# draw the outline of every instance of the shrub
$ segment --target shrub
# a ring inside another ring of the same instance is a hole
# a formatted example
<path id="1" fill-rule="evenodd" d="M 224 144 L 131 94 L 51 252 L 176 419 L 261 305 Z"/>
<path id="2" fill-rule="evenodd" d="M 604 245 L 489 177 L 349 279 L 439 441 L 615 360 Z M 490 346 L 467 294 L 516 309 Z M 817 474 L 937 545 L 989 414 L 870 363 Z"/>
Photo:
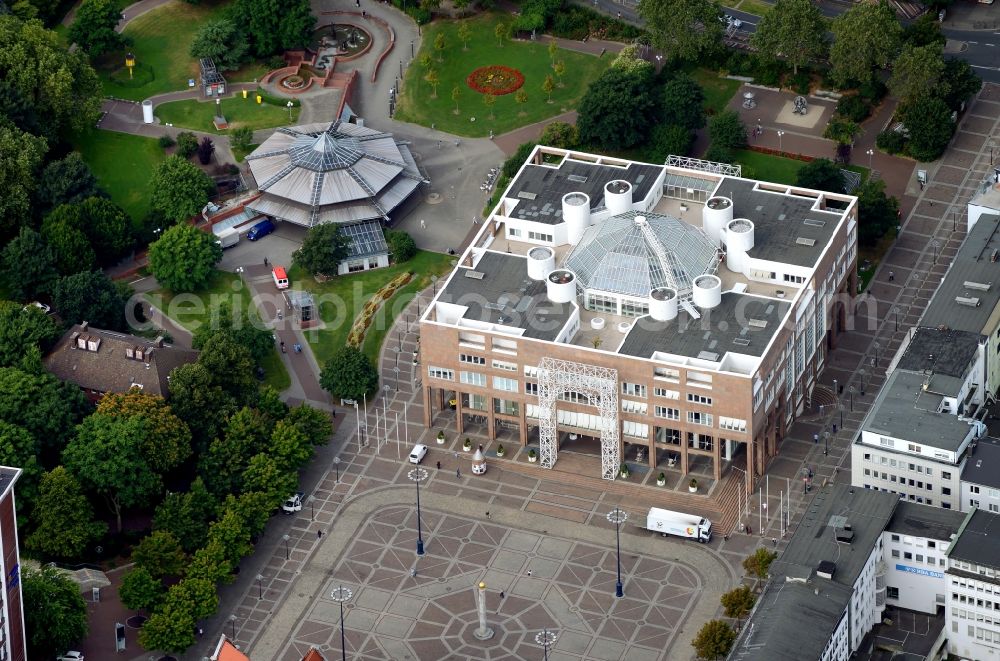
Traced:
<path id="1" fill-rule="evenodd" d="M 390 253 L 396 263 L 402 263 L 407 261 L 413 257 L 417 250 L 415 243 L 410 235 L 405 232 L 397 230 L 389 230 L 385 234 Z"/>
<path id="2" fill-rule="evenodd" d="M 900 153 L 904 150 L 906 140 L 902 133 L 889 129 L 878 134 L 876 141 L 876 146 L 881 150 L 890 154 L 896 154 Z"/>
<path id="3" fill-rule="evenodd" d="M 693 132 L 681 126 L 665 124 L 660 124 L 653 129 L 650 140 L 654 151 L 654 155 L 657 162 L 665 160 L 668 155 L 687 156 L 692 145 L 694 138 Z"/>
<path id="4" fill-rule="evenodd" d="M 734 163 L 735 159 L 733 151 L 728 148 L 713 144 L 712 144 L 705 153 L 704 158 L 705 160 L 723 163 Z M 745 169 L 743 174 L 746 174 Z"/>
<path id="5" fill-rule="evenodd" d="M 764 86 L 775 87 L 779 85 L 786 65 L 780 60 L 775 60 L 759 58 L 754 62 L 752 73 L 755 83 Z"/>
<path id="6" fill-rule="evenodd" d="M 198 141 L 196 136 L 190 132 L 182 132 L 177 135 L 176 142 L 178 148 L 176 153 L 182 158 L 187 159 L 194 155 L 198 149 Z"/>
<path id="7" fill-rule="evenodd" d="M 288 99 L 275 97 L 271 95 L 265 90 L 262 88 L 258 88 L 255 94 L 261 96 L 262 102 L 272 105 L 279 106 L 283 108 L 287 107 Z M 298 99 L 291 99 L 293 107 L 300 107 L 301 103 Z"/>
<path id="8" fill-rule="evenodd" d="M 510 179 L 515 176 L 522 165 L 535 147 L 537 143 L 531 142 L 526 142 L 519 146 L 516 152 L 503 163 L 502 170 L 502 175 Z"/>
<path id="9" fill-rule="evenodd" d="M 837 105 L 837 112 L 855 123 L 859 123 L 868 117 L 871 111 L 871 107 L 867 101 L 859 95 L 849 95 L 841 98 Z"/>
<path id="10" fill-rule="evenodd" d="M 158 142 L 159 146 L 164 149 L 170 148 L 176 144 L 176 142 L 172 136 L 166 134 L 159 137 Z"/>
<path id="11" fill-rule="evenodd" d="M 858 89 L 860 96 L 872 105 L 876 105 L 884 98 L 888 91 L 886 85 L 880 80 L 874 79 L 860 85 Z"/>
<path id="12" fill-rule="evenodd" d="M 805 95 L 810 92 L 811 84 L 811 73 L 806 69 L 802 69 L 797 74 L 793 74 L 786 76 L 786 86 L 790 88 L 798 94 Z"/>

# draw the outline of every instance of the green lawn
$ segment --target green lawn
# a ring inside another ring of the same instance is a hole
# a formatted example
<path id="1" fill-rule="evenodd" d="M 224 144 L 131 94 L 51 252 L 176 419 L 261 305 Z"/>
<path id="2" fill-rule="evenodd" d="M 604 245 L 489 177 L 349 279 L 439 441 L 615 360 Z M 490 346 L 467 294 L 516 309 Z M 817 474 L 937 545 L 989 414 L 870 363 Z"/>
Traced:
<path id="1" fill-rule="evenodd" d="M 237 162 L 243 162 L 248 154 L 250 153 L 260 145 L 256 144 L 251 144 L 248 149 L 244 151 L 236 146 L 231 144 L 230 147 L 232 151 Z"/>
<path id="2" fill-rule="evenodd" d="M 292 108 L 290 121 L 288 109 L 265 103 L 257 104 L 254 99 L 254 95 L 250 94 L 246 100 L 240 95 L 222 100 L 219 106 L 231 129 L 246 126 L 254 130 L 294 124 L 300 114 L 300 108 Z M 217 112 L 216 103 L 212 101 L 199 101 L 194 99 L 160 104 L 155 109 L 155 113 L 162 123 L 168 123 L 177 126 L 211 133 L 216 131 L 212 120 Z"/>
<path id="3" fill-rule="evenodd" d="M 74 148 L 82 153 L 84 159 L 94 173 L 101 187 L 108 192 L 114 202 L 126 210 L 136 223 L 142 220 L 149 214 L 149 181 L 155 166 L 166 157 L 155 139 L 95 129 L 89 129 L 71 136 Z"/>
<path id="4" fill-rule="evenodd" d="M 406 71 L 395 119 L 429 126 L 434 123 L 439 129 L 460 135 L 475 137 L 488 135 L 491 130 L 499 134 L 576 108 L 591 82 L 609 65 L 612 56 L 599 57 L 563 50 L 558 51 L 557 59 L 566 63 L 561 85 L 553 91 L 551 104 L 542 88 L 546 75 L 553 73 L 545 42 L 523 42 L 505 41 L 501 48 L 494 34 L 495 25 L 503 20 L 509 21 L 509 16 L 488 14 L 467 20 L 472 35 L 465 51 L 457 35 L 458 21 L 437 21 L 423 28 L 422 50 Z M 484 95 L 467 86 L 466 78 L 477 67 L 501 64 L 520 70 L 525 79 L 523 87 L 529 99 L 519 108 L 513 93 L 495 97 L 496 102 L 491 114 L 482 101 Z M 426 72 L 419 62 L 424 52 L 432 55 L 431 68 L 437 71 L 440 81 L 435 99 L 431 85 L 424 80 Z M 436 35 L 444 33 L 446 41 L 443 62 L 439 63 L 433 45 Z M 460 92 L 457 115 L 451 91 L 457 87 Z"/>
<path id="5" fill-rule="evenodd" d="M 746 150 L 735 150 L 736 162 L 743 166 L 743 177 L 784 184 L 792 185 L 796 183 L 797 171 L 807 163 L 798 160 Z"/>
<path id="6" fill-rule="evenodd" d="M 705 97 L 705 102 L 704 106 L 709 115 L 718 114 L 724 110 L 741 85 L 740 81 L 720 77 L 717 71 L 705 68 L 699 67 L 689 72 L 696 82 L 702 87 Z"/>
<path id="7" fill-rule="evenodd" d="M 324 283 L 319 283 L 294 265 L 288 274 L 294 285 L 312 292 L 320 302 L 319 307 L 320 318 L 328 325 L 325 329 L 305 333 L 318 363 L 322 366 L 338 348 L 344 346 L 350 327 L 368 299 L 382 286 L 400 273 L 408 271 L 415 273 L 414 278 L 383 305 L 366 335 L 363 350 L 373 360 L 377 358 L 382 343 L 398 312 L 419 292 L 431 284 L 430 275 L 441 276 L 450 270 L 454 256 L 422 250 L 406 263 L 346 276 L 335 277 Z"/>

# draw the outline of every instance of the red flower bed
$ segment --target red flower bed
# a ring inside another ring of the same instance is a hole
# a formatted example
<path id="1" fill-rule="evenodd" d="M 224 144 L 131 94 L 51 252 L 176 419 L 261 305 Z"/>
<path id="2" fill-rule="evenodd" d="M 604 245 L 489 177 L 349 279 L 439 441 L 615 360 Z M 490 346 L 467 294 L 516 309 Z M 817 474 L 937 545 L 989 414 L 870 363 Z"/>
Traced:
<path id="1" fill-rule="evenodd" d="M 502 65 L 491 65 L 476 69 L 468 76 L 466 81 L 468 86 L 478 92 L 498 96 L 512 93 L 524 85 L 524 75 L 518 70 Z"/>

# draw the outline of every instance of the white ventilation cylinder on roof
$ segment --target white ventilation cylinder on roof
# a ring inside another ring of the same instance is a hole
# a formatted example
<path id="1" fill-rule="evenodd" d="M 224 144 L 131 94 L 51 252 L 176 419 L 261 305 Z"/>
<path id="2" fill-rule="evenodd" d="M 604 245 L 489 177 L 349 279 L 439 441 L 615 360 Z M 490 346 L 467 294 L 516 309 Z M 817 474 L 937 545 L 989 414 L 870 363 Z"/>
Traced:
<path id="1" fill-rule="evenodd" d="M 657 321 L 669 321 L 675 319 L 678 314 L 678 296 L 676 290 L 666 287 L 662 287 L 651 290 L 648 301 L 650 316 Z"/>
<path id="2" fill-rule="evenodd" d="M 748 252 L 754 245 L 754 224 L 748 219 L 736 219 L 729 222 L 726 227 L 726 265 L 729 270 L 735 273 L 745 274 L 749 266 Z"/>
<path id="3" fill-rule="evenodd" d="M 576 277 L 573 272 L 565 269 L 552 270 L 546 277 L 547 291 L 547 296 L 550 301 L 554 303 L 569 303 L 575 299 L 576 291 Z"/>
<path id="4" fill-rule="evenodd" d="M 567 227 L 567 242 L 573 245 L 577 245 L 581 239 L 586 229 L 591 224 L 590 205 L 590 199 L 587 194 L 580 192 L 571 192 L 562 197 L 562 217 Z"/>
<path id="5" fill-rule="evenodd" d="M 555 266 L 555 261 L 554 252 L 551 248 L 538 246 L 530 249 L 527 254 L 527 273 L 530 279 L 537 281 L 545 280 L 547 274 L 554 270 Z"/>
<path id="6" fill-rule="evenodd" d="M 632 209 L 632 186 L 628 181 L 620 180 L 614 180 L 607 183 L 604 188 L 605 204 L 606 208 L 614 215 L 622 214 Z"/>
<path id="7" fill-rule="evenodd" d="M 707 201 L 703 209 L 703 231 L 715 245 L 722 245 L 722 231 L 733 218 L 733 204 L 731 199 L 720 196 L 714 196 Z"/>
<path id="8" fill-rule="evenodd" d="M 706 274 L 696 277 L 693 283 L 692 302 L 698 307 L 702 309 L 710 309 L 718 306 L 721 301 L 721 282 L 720 278 L 714 275 Z"/>

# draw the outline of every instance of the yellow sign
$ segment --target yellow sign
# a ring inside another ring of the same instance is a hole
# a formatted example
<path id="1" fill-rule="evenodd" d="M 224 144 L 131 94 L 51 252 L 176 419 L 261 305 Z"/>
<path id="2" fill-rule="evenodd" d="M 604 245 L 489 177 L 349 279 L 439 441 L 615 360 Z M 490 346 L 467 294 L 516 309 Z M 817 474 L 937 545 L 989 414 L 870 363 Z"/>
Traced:
<path id="1" fill-rule="evenodd" d="M 246 99 L 248 95 L 248 91 L 244 89 L 242 92 L 243 98 Z"/>
<path id="2" fill-rule="evenodd" d="M 128 67 L 130 75 L 130 80 L 133 76 L 133 68 L 135 65 L 135 57 L 130 51 L 126 56 L 125 61 L 125 65 Z"/>
<path id="3" fill-rule="evenodd" d="M 256 94 L 256 102 L 259 104 L 263 103 L 262 102 L 262 96 L 258 94 L 257 96 Z"/>

